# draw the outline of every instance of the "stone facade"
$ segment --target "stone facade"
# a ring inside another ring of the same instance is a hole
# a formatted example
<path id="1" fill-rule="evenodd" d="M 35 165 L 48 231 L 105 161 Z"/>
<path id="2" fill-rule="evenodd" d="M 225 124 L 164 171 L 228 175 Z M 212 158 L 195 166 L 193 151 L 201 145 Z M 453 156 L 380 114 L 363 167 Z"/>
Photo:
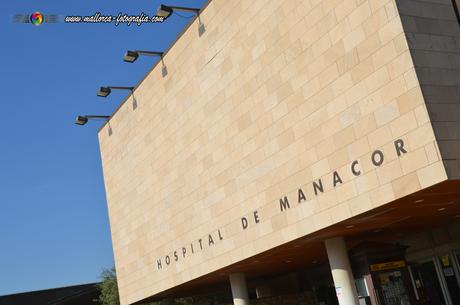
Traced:
<path id="1" fill-rule="evenodd" d="M 423 13 L 444 14 L 442 9 L 418 9 L 418 4 L 430 5 L 428 1 L 362 0 L 240 0 L 236 1 L 212 0 L 199 16 L 207 31 L 199 36 L 197 19 L 163 57 L 169 73 L 163 77 L 160 64 L 139 84 L 134 93 L 136 108 L 132 97 L 128 99 L 99 133 L 113 244 L 121 301 L 125 305 L 138 301 L 349 218 L 450 178 L 457 178 L 459 134 L 450 127 L 458 128 L 458 89 L 459 80 L 458 45 L 459 28 L 451 29 L 443 36 L 438 32 L 455 23 L 450 12 L 435 26 Z M 434 5 L 447 9 L 448 0 L 438 0 Z M 427 35 L 425 27 L 433 26 L 437 32 Z M 430 40 L 436 40 L 438 49 L 431 47 Z M 449 93 L 438 89 L 447 84 Z M 242 217 L 248 220 L 243 230 Z"/>
<path id="2" fill-rule="evenodd" d="M 460 27 L 451 0 L 429 1 L 397 0 L 398 6 L 417 74 L 427 106 L 430 117 L 447 171 L 450 178 L 460 179 L 460 39 Z"/>

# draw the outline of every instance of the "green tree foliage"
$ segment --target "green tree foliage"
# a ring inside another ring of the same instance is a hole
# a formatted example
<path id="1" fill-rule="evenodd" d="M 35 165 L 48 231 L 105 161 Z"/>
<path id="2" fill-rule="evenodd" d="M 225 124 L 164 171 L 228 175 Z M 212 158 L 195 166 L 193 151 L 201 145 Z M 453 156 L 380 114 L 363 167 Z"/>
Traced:
<path id="1" fill-rule="evenodd" d="M 100 304 L 105 305 L 120 305 L 118 289 L 116 274 L 115 267 L 110 269 L 103 269 L 101 276 L 101 282 L 98 286 L 100 293 L 99 299 L 98 300 Z M 154 302 L 152 303 L 148 303 L 143 305 L 163 305 L 159 302 Z"/>
<path id="2" fill-rule="evenodd" d="M 104 269 L 101 274 L 101 282 L 98 286 L 100 293 L 99 299 L 98 300 L 100 304 L 105 305 L 120 305 L 119 297 L 116 274 L 115 267 L 110 269 Z M 218 293 L 203 295 L 198 296 L 177 298 L 169 302 L 163 301 L 148 303 L 143 305 L 164 305 L 168 304 L 183 305 L 208 305 L 227 304 L 231 304 L 231 296 L 226 294 Z"/>
<path id="3" fill-rule="evenodd" d="M 104 269 L 101 274 L 102 282 L 98 286 L 100 291 L 99 302 L 103 305 L 120 305 L 119 298 L 117 282 L 115 268 L 110 269 Z"/>

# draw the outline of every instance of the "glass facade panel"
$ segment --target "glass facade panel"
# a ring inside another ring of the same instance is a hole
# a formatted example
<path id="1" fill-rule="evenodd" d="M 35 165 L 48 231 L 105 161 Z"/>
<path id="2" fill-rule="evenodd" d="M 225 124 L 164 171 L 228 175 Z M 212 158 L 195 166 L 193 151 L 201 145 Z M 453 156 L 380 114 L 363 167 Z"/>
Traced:
<path id="1" fill-rule="evenodd" d="M 450 255 L 446 254 L 439 257 L 440 264 L 442 272 L 449 294 L 453 304 L 460 304 L 460 289 L 454 267 L 452 259 Z"/>
<path id="2" fill-rule="evenodd" d="M 415 287 L 417 291 L 419 304 L 428 305 L 446 305 L 442 291 L 436 271 L 436 269 L 433 261 L 429 261 L 412 266 L 411 267 Z"/>

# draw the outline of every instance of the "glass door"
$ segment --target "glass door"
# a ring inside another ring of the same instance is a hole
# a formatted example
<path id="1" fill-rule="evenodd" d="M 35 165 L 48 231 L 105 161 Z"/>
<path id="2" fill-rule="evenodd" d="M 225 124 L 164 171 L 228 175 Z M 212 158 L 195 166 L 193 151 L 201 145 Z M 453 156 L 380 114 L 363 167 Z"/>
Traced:
<path id="1" fill-rule="evenodd" d="M 460 282 L 458 262 L 460 258 L 460 254 L 447 253 L 442 255 L 439 255 L 429 260 L 420 262 L 411 266 L 410 269 L 413 285 L 418 303 L 425 305 L 456 305 L 460 304 Z"/>
<path id="2" fill-rule="evenodd" d="M 446 254 L 438 257 L 438 260 L 442 276 L 451 300 L 453 304 L 460 304 L 460 290 L 458 278 L 457 279 L 458 274 L 455 269 L 453 260 L 451 254 Z"/>
<path id="3" fill-rule="evenodd" d="M 390 271 L 378 273 L 377 278 L 378 278 L 381 294 L 381 301 L 382 305 L 411 305 L 409 296 L 405 288 L 405 282 L 403 276 L 402 270 L 393 270 L 395 271 Z"/>
<path id="4" fill-rule="evenodd" d="M 419 304 L 428 305 L 447 305 L 444 296 L 437 273 L 435 264 L 433 260 L 428 261 L 419 263 L 411 266 L 410 268 L 417 299 Z"/>

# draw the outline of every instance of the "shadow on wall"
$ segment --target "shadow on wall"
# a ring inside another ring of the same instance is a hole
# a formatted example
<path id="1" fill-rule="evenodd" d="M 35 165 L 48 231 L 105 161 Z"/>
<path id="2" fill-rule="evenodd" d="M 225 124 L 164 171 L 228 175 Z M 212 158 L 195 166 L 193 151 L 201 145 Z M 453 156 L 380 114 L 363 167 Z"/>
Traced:
<path id="1" fill-rule="evenodd" d="M 438 143 L 441 155 L 446 168 L 449 179 L 460 179 L 460 136 L 451 130 L 457 130 L 460 125 L 460 26 L 458 7 L 460 0 L 430 0 L 424 1 L 396 0 L 397 6 L 413 62 L 415 66 L 415 70 Z"/>

